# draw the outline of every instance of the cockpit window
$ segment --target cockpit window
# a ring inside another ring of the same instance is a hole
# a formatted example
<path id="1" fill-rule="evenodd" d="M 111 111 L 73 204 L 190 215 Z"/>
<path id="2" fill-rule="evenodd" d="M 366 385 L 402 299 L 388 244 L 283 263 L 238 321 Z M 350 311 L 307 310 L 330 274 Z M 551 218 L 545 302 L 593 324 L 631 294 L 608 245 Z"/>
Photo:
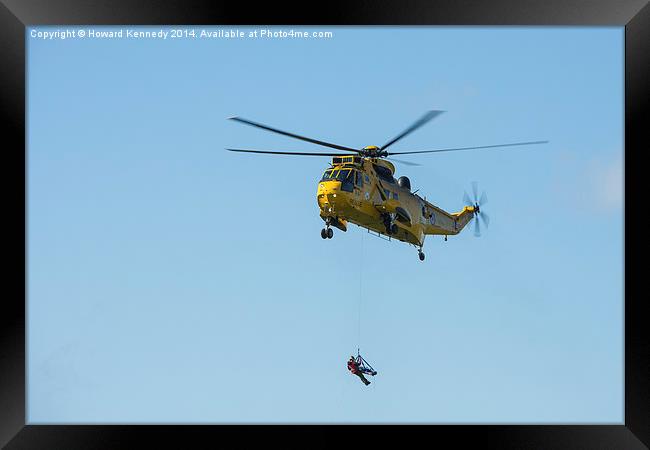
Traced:
<path id="1" fill-rule="evenodd" d="M 341 170 L 338 170 L 334 176 L 331 178 L 334 178 L 341 181 L 345 180 L 350 176 L 351 170 L 349 169 L 345 169 Z"/>
<path id="2" fill-rule="evenodd" d="M 351 169 L 329 169 L 324 172 L 321 181 L 332 180 L 336 180 L 341 181 L 345 180 L 349 178 L 353 181 L 353 176 L 351 176 Z"/>
<path id="3" fill-rule="evenodd" d="M 320 181 L 341 181 L 341 190 L 345 191 L 352 192 L 354 187 L 355 179 L 354 171 L 350 169 L 333 169 L 329 169 L 325 171 Z"/>

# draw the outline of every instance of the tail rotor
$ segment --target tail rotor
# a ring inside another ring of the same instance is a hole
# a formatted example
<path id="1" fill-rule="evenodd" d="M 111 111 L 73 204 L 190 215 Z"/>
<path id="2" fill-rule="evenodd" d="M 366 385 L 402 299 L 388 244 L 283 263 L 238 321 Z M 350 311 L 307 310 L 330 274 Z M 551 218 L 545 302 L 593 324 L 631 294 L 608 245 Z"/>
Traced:
<path id="1" fill-rule="evenodd" d="M 473 197 L 470 197 L 465 191 L 463 198 L 466 205 L 474 208 L 474 215 L 472 219 L 474 222 L 474 234 L 477 238 L 481 236 L 481 222 L 487 229 L 489 226 L 490 218 L 482 209 L 483 206 L 488 203 L 487 193 L 484 190 L 479 198 L 478 182 L 472 182 L 472 191 Z"/>

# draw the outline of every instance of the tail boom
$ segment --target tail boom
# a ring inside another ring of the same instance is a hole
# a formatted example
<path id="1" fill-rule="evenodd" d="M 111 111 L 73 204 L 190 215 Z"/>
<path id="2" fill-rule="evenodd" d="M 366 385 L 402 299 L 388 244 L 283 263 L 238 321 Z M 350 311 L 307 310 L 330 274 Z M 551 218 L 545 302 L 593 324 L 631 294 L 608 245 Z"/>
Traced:
<path id="1" fill-rule="evenodd" d="M 427 205 L 427 213 L 428 221 L 423 230 L 425 235 L 455 235 L 461 232 L 464 227 L 469 223 L 474 216 L 476 208 L 472 206 L 465 206 L 462 211 L 454 213 L 449 213 L 431 205 Z"/>

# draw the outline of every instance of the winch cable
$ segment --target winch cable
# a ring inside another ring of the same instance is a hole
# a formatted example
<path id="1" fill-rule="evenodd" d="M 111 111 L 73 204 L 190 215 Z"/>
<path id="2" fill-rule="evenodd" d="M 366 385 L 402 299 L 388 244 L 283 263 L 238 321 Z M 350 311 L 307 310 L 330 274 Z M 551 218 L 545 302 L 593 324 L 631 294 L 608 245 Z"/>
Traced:
<path id="1" fill-rule="evenodd" d="M 362 289 L 363 273 L 363 263 L 364 259 L 363 252 L 364 234 L 366 234 L 362 231 L 361 232 L 360 256 L 359 261 L 363 262 L 360 266 L 359 275 L 359 289 L 358 312 L 358 354 L 360 349 L 361 339 L 361 316 L 363 293 Z M 364 229 L 361 226 L 360 228 L 362 230 Z"/>
<path id="2" fill-rule="evenodd" d="M 360 355 L 361 337 L 361 320 L 363 300 L 363 272 L 364 268 L 362 264 L 359 270 L 359 291 L 358 314 L 358 340 L 357 355 L 355 359 L 359 367 L 361 373 L 375 376 L 378 372 Z M 364 232 L 361 231 L 360 256 L 360 261 L 363 261 L 363 256 Z M 364 230 L 364 228 L 360 226 L 360 230 Z"/>

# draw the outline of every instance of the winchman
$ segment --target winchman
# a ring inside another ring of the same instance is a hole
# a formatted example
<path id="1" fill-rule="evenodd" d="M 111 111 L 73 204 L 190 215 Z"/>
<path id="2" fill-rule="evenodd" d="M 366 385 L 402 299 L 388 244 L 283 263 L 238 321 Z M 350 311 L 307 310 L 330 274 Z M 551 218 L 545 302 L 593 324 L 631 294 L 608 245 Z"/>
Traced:
<path id="1" fill-rule="evenodd" d="M 366 379 L 358 363 L 354 357 L 355 356 L 351 356 L 347 363 L 347 368 L 353 373 L 351 374 L 357 375 L 366 386 L 370 384 L 371 383 L 370 381 Z"/>

